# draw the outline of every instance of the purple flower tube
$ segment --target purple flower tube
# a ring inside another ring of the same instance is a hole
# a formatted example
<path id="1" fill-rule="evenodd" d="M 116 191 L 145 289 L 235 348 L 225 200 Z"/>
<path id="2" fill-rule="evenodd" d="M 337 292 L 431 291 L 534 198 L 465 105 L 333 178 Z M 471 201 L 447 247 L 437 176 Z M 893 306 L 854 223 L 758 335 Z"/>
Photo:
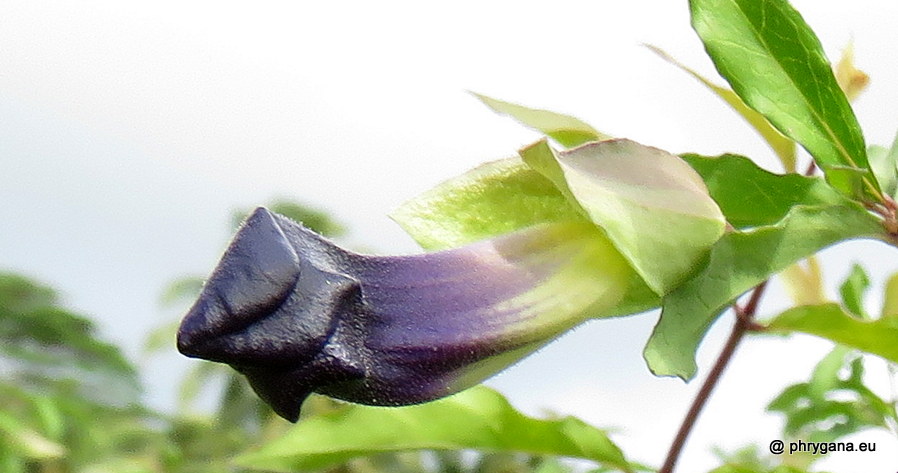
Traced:
<path id="1" fill-rule="evenodd" d="M 444 397 L 481 382 L 588 318 L 604 315 L 618 303 L 630 280 L 631 269 L 600 231 L 587 223 L 542 225 L 452 250 L 408 256 L 371 256 L 348 252 L 289 219 L 259 207 L 248 217 L 205 285 L 197 301 L 184 318 L 178 334 L 178 349 L 185 355 L 228 364 L 245 375 L 257 393 L 282 417 L 296 422 L 303 400 L 313 392 L 356 403 L 389 406 L 414 404 Z"/>

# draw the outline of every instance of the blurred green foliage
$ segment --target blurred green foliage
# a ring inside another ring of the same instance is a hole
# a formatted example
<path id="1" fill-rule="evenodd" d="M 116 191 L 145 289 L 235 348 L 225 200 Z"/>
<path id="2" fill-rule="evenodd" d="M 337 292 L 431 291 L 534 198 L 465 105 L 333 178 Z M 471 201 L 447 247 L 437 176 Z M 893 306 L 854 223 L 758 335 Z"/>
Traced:
<path id="1" fill-rule="evenodd" d="M 785 259 L 776 245 L 736 247 L 737 228 L 717 242 L 708 267 L 723 261 L 714 272 L 698 270 L 680 292 L 663 298 L 669 323 L 659 325 L 664 335 L 663 351 L 655 353 L 656 363 L 678 362 L 667 373 L 695 371 L 691 365 L 701 332 L 683 321 L 703 320 L 709 325 L 747 289 L 821 247 L 855 236 L 877 236 L 895 247 L 898 233 L 895 205 L 897 147 L 870 147 L 869 160 L 862 134 L 848 101 L 863 85 L 849 87 L 856 72 L 848 59 L 834 77 L 816 36 L 785 0 L 690 0 L 692 22 L 710 57 L 733 90 L 720 88 L 682 65 L 750 122 L 776 152 L 786 170 L 794 172 L 796 142 L 816 159 L 806 174 L 821 168 L 829 185 L 820 180 L 770 174 L 744 179 L 753 163 L 736 157 L 706 159 L 694 156 L 688 161 L 699 173 L 730 165 L 724 180 L 707 171 L 702 177 L 733 226 L 766 226 L 778 245 L 784 237 L 780 231 L 798 215 L 803 223 L 791 229 L 789 250 L 816 237 L 820 243 Z M 292 454 L 303 438 L 291 443 L 290 426 L 259 400 L 243 377 L 224 365 L 195 361 L 179 388 L 180 407 L 172 414 L 156 412 L 144 403 L 138 368 L 116 347 L 100 339 L 91 320 L 64 307 L 55 291 L 18 274 L 0 273 L 0 473 L 174 473 L 251 472 L 233 463 L 234 457 L 255 447 L 279 445 Z M 816 365 L 808 380 L 788 387 L 769 403 L 768 410 L 784 416 L 783 439 L 827 443 L 866 429 L 896 428 L 895 399 L 883 399 L 864 384 L 865 360 L 855 349 L 842 345 L 847 329 L 835 335 L 824 330 L 803 330 L 836 341 L 836 347 Z M 553 456 L 520 453 L 512 440 L 537 430 L 519 426 L 502 433 L 498 422 L 485 422 L 491 451 L 467 451 L 438 445 L 436 451 L 411 451 L 406 443 L 394 442 L 386 452 L 366 443 L 345 453 L 346 462 L 324 469 L 334 473 L 424 472 L 441 473 L 561 473 L 588 468 L 570 465 Z M 898 290 L 898 276 L 888 281 L 878 320 L 862 305 L 871 281 L 860 266 L 855 266 L 840 289 L 841 304 L 822 304 L 819 272 L 788 276 L 794 290 L 815 293 L 812 306 L 800 305 L 818 329 L 827 324 L 823 316 L 836 310 L 855 327 L 873 327 L 873 343 L 858 347 L 877 354 L 870 346 L 893 346 Z M 577 118 L 479 96 L 488 106 L 550 136 L 566 147 L 606 137 Z M 718 452 L 720 464 L 713 473 L 802 473 L 820 458 L 808 455 L 771 456 L 755 445 L 729 453 Z M 267 207 L 333 239 L 345 235 L 346 228 L 322 211 L 287 200 L 275 200 Z M 321 396 L 307 400 L 300 423 L 311 425 L 349 416 L 354 409 Z M 162 304 L 182 308 L 201 291 L 203 279 L 191 276 L 174 280 L 160 295 Z M 148 335 L 145 348 L 151 353 L 174 350 L 177 320 Z M 864 222 L 845 221 L 843 213 L 833 212 L 827 221 L 821 212 L 829 208 L 868 220 L 871 231 L 830 235 L 834 228 L 864 229 Z M 377 437 L 378 421 L 353 423 L 355 438 Z M 504 421 L 521 414 L 509 407 L 490 413 Z M 759 262 L 743 269 L 743 286 L 733 287 L 741 262 Z M 194 406 L 208 396 L 216 398 L 214 408 L 204 411 Z M 236 228 L 249 210 L 235 211 L 231 224 Z M 708 281 L 723 281 L 716 295 L 709 296 Z M 673 313 L 684 315 L 670 320 L 670 306 L 682 302 Z M 432 425 L 405 417 L 425 431 Z M 552 447 L 527 451 L 565 453 Z M 337 445 L 350 434 L 328 439 Z M 772 184 L 768 190 L 757 188 L 763 182 Z M 876 211 L 883 221 L 873 218 L 868 210 Z M 652 469 L 628 464 L 621 468 Z M 759 206 L 766 199 L 774 205 Z"/>
<path id="2" fill-rule="evenodd" d="M 260 471 L 239 467 L 232 462 L 236 454 L 283 439 L 292 425 L 275 415 L 254 393 L 243 377 L 226 366 L 197 360 L 180 385 L 180 406 L 174 415 L 155 412 L 144 405 L 138 369 L 118 348 L 100 339 L 92 321 L 63 307 L 55 290 L 16 274 L 0 273 L 0 436 L 0 472 L 18 473 L 173 472 L 196 473 Z M 894 406 L 864 387 L 862 359 L 853 351 L 839 346 L 815 368 L 810 381 L 788 387 L 770 405 L 769 410 L 785 414 L 784 437 L 828 442 L 863 428 L 882 427 L 895 422 Z M 435 450 L 364 454 L 322 471 L 337 473 L 527 473 L 561 473 L 586 470 L 563 462 L 556 457 L 508 451 Z M 806 468 L 815 458 L 793 458 L 788 470 L 753 446 L 731 454 L 719 453 L 722 465 L 716 472 L 798 471 L 796 461 Z M 345 228 L 322 212 L 292 202 L 278 201 L 269 206 L 332 238 L 345 235 Z M 202 287 L 202 278 L 188 277 L 174 280 L 159 297 L 163 305 L 185 309 Z M 868 285 L 866 275 L 856 266 L 842 287 L 843 304 L 856 313 L 865 313 L 861 304 Z M 304 404 L 302 420 L 330 417 L 344 413 L 350 406 L 315 395 Z M 146 350 L 152 353 L 174 350 L 176 321 L 161 326 L 147 337 Z M 201 397 L 215 396 L 215 408 L 206 412 L 193 407 Z M 850 401 L 835 401 L 827 394 L 835 391 L 857 395 Z M 234 228 L 241 222 L 247 211 L 235 212 Z M 209 386 L 219 388 L 210 394 Z M 379 427 L 360 425 L 360 429 Z"/>
<path id="3" fill-rule="evenodd" d="M 0 370 L 4 375 L 0 390 L 0 471 L 10 472 L 173 471 L 181 461 L 179 440 L 163 417 L 146 409 L 140 402 L 141 387 L 136 369 L 117 348 L 98 339 L 94 326 L 89 320 L 60 306 L 57 295 L 53 290 L 16 274 L 0 273 Z"/>
<path id="4" fill-rule="evenodd" d="M 102 340 L 90 319 L 63 307 L 56 291 L 20 275 L 0 272 L 0 473 L 168 473 L 254 472 L 231 464 L 235 454 L 281 436 L 291 424 L 279 418 L 255 395 L 242 376 L 223 365 L 197 361 L 194 368 L 183 380 L 180 394 L 181 408 L 173 415 L 153 411 L 144 405 L 138 369 L 118 348 Z M 336 473 L 402 472 L 479 473 L 506 473 L 539 471 L 562 472 L 569 469 L 553 459 L 510 453 L 483 454 L 444 451 L 383 454 L 355 459 L 327 470 Z M 334 238 L 345 234 L 345 228 L 324 213 L 293 202 L 277 201 L 269 207 Z M 167 305 L 185 304 L 203 287 L 201 278 L 181 278 L 163 291 L 162 302 Z M 167 324 L 148 336 L 147 348 L 150 353 L 174 349 L 176 322 Z M 325 414 L 345 407 L 325 397 L 314 397 L 305 404 L 304 417 Z M 217 407 L 211 412 L 199 412 L 189 407 L 208 392 L 200 390 L 209 383 L 220 387 Z M 240 222 L 246 212 L 235 212 Z"/>

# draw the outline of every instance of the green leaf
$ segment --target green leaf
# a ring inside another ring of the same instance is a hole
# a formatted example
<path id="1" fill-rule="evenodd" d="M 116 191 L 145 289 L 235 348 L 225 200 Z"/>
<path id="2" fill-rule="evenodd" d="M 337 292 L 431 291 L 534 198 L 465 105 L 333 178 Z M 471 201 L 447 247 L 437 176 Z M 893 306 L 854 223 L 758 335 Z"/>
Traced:
<path id="1" fill-rule="evenodd" d="M 898 158 L 898 135 L 897 133 L 890 148 L 875 145 L 868 148 L 868 156 L 872 170 L 883 190 L 890 196 L 895 197 L 898 192 Z"/>
<path id="2" fill-rule="evenodd" d="M 796 206 L 777 224 L 725 235 L 712 248 L 708 264 L 690 279 L 664 298 L 662 314 L 644 351 L 644 356 L 652 372 L 658 375 L 676 375 L 686 380 L 694 376 L 696 369 L 695 352 L 706 331 L 722 312 L 740 295 L 791 264 L 837 242 L 849 239 L 865 237 L 874 238 L 882 237 L 883 231 L 878 219 L 857 204 L 848 203 L 838 206 Z"/>
<path id="3" fill-rule="evenodd" d="M 864 373 L 863 360 L 856 351 L 842 345 L 838 345 L 817 364 L 808 382 L 796 384 L 788 387 L 768 405 L 768 411 L 783 413 L 786 419 L 784 430 L 785 436 L 816 442 L 830 442 L 868 427 L 884 427 L 888 425 L 888 420 L 896 418 L 894 408 L 864 385 L 863 380 Z"/>
<path id="4" fill-rule="evenodd" d="M 566 148 L 574 147 L 588 142 L 609 139 L 610 137 L 599 132 L 585 122 L 574 117 L 545 110 L 530 108 L 488 97 L 474 92 L 474 95 L 486 105 L 498 113 L 510 116 L 526 126 L 537 130 L 545 134 Z"/>
<path id="5" fill-rule="evenodd" d="M 861 320 L 848 313 L 838 304 L 821 304 L 823 305 L 797 307 L 786 311 L 774 318 L 768 325 L 768 330 L 775 332 L 801 332 L 813 335 L 880 356 L 894 362 L 898 362 L 898 325 L 898 320 L 891 318 L 878 319 L 873 321 Z"/>
<path id="6" fill-rule="evenodd" d="M 5 412 L 0 412 L 0 447 L 11 449 L 28 459 L 42 460 L 62 457 L 65 453 L 65 447 L 50 440 Z"/>
<path id="7" fill-rule="evenodd" d="M 766 471 L 739 465 L 723 465 L 710 471 L 709 473 L 767 473 Z"/>
<path id="8" fill-rule="evenodd" d="M 226 385 L 215 417 L 218 423 L 225 426 L 233 426 L 237 428 L 246 428 L 246 426 L 261 426 L 269 419 L 274 417 L 273 411 L 262 401 L 244 377 L 231 370 L 226 376 L 225 381 Z"/>
<path id="9" fill-rule="evenodd" d="M 884 300 L 881 312 L 881 318 L 894 318 L 898 319 L 898 273 L 894 273 L 887 281 L 884 288 Z"/>
<path id="10" fill-rule="evenodd" d="M 323 469 L 354 458 L 378 453 L 425 449 L 473 449 L 490 452 L 522 452 L 532 454 L 565 456 L 590 460 L 625 471 L 631 471 L 630 465 L 620 450 L 608 437 L 606 433 L 571 417 L 558 420 L 540 420 L 528 417 L 515 410 L 501 394 L 484 387 L 477 387 L 439 401 L 402 408 L 388 408 L 352 405 L 333 413 L 310 417 L 300 422 L 282 437 L 238 457 L 235 462 L 242 467 L 284 472 L 293 472 Z"/>
<path id="11" fill-rule="evenodd" d="M 105 473 L 109 472 L 124 473 L 154 473 L 158 471 L 158 463 L 153 459 L 142 457 L 120 457 L 118 458 L 112 458 L 94 463 L 79 471 L 79 473 Z"/>
<path id="12" fill-rule="evenodd" d="M 840 287 L 839 291 L 844 305 L 851 313 L 858 317 L 862 318 L 869 319 L 870 317 L 863 308 L 863 297 L 870 285 L 869 277 L 860 265 L 854 264 L 849 275 Z"/>
<path id="13" fill-rule="evenodd" d="M 564 465 L 558 461 L 553 459 L 546 459 L 540 463 L 537 467 L 533 469 L 533 473 L 572 473 L 572 470 Z"/>
<path id="14" fill-rule="evenodd" d="M 662 296 L 685 279 L 702 261 L 711 245 L 723 234 L 725 223 L 723 215 L 700 178 L 690 166 L 677 156 L 627 140 L 611 140 L 589 144 L 567 151 L 557 153 L 543 140 L 519 151 L 524 161 L 549 179 L 598 226 L 603 230 L 652 290 Z"/>
<path id="15" fill-rule="evenodd" d="M 49 396 L 41 395 L 32 395 L 31 399 L 36 419 L 36 425 L 39 426 L 41 432 L 47 435 L 50 439 L 55 441 L 60 439 L 64 435 L 65 429 L 65 418 L 56 400 Z"/>
<path id="16" fill-rule="evenodd" d="M 404 204 L 392 213 L 391 217 L 426 250 L 437 250 L 451 248 L 546 223 L 564 224 L 574 222 L 588 222 L 587 218 L 546 178 L 529 167 L 518 157 L 488 163 L 447 181 Z M 636 272 L 630 269 L 630 284 L 619 305 L 609 315 L 625 315 L 644 311 L 658 306 L 659 299 Z M 600 245 L 607 239 L 596 238 L 593 244 Z"/>
<path id="17" fill-rule="evenodd" d="M 819 178 L 807 177 L 794 174 L 775 174 L 763 169 L 747 158 L 741 156 L 728 154 L 717 157 L 705 157 L 687 153 L 681 157 L 699 173 L 707 186 L 711 196 L 717 203 L 730 224 L 738 228 L 754 227 L 774 224 L 783 218 L 794 205 L 834 205 L 846 202 L 845 197 Z"/>
<path id="18" fill-rule="evenodd" d="M 777 156 L 782 164 L 785 171 L 791 173 L 795 173 L 796 155 L 796 149 L 795 142 L 786 137 L 770 124 L 764 116 L 746 105 L 738 95 L 731 90 L 715 84 L 692 69 L 687 67 L 676 60 L 663 50 L 653 45 L 645 45 L 652 51 L 663 59 L 684 71 L 700 82 L 724 101 L 736 112 L 741 116 L 761 135 Z"/>
<path id="19" fill-rule="evenodd" d="M 731 451 L 727 451 L 719 447 L 712 447 L 712 451 L 717 458 L 721 461 L 723 466 L 735 468 L 733 470 L 717 469 L 712 471 L 729 471 L 738 472 L 742 470 L 752 472 L 768 472 L 772 467 L 773 463 L 767 449 L 762 450 L 760 444 L 750 444 Z"/>
<path id="20" fill-rule="evenodd" d="M 125 405 L 137 402 L 141 388 L 136 370 L 117 347 L 102 341 L 96 336 L 94 324 L 88 319 L 68 311 L 58 305 L 53 291 L 21 276 L 0 272 L 0 363 L 4 368 L 4 376 L 12 382 L 38 392 L 51 391 L 61 384 L 76 387 L 78 394 L 97 402 Z"/>
<path id="21" fill-rule="evenodd" d="M 894 156 L 891 156 L 891 150 L 881 146 L 873 145 L 867 149 L 868 158 L 873 172 L 885 193 L 894 196 L 896 188 L 896 183 L 898 183 L 898 172 L 896 172 Z"/>
<path id="22" fill-rule="evenodd" d="M 24 459 L 17 454 L 6 449 L 0 450 L 0 471 L 11 473 L 29 473 L 29 471 L 26 467 L 26 463 Z"/>
<path id="23" fill-rule="evenodd" d="M 710 195 L 717 202 L 730 224 L 738 228 L 749 228 L 774 224 L 783 218 L 791 208 L 797 205 L 835 205 L 848 202 L 844 196 L 818 177 L 807 177 L 794 174 L 779 175 L 766 171 L 747 158 L 729 154 L 716 157 L 706 157 L 690 154 L 682 156 L 702 177 L 708 187 Z M 796 264 L 786 268 L 781 275 L 797 305 L 826 302 L 820 271 L 814 259 L 809 257 L 806 270 Z"/>
<path id="24" fill-rule="evenodd" d="M 841 380 L 839 374 L 845 365 L 854 358 L 850 356 L 853 352 L 853 349 L 840 345 L 838 345 L 817 364 L 812 372 L 811 377 L 808 383 L 808 392 L 811 397 L 820 400 L 824 399 L 826 392 L 836 389 Z"/>
<path id="25" fill-rule="evenodd" d="M 845 95 L 840 89 L 818 39 L 799 14 L 784 0 L 690 0 L 693 27 L 703 41 L 706 50 L 720 73 L 747 104 L 762 114 L 785 135 L 800 143 L 811 154 L 827 176 L 832 166 L 843 166 L 869 172 L 864 140 L 858 123 Z M 863 178 L 865 195 L 882 200 L 876 178 L 867 172 Z M 854 189 L 840 187 L 840 191 L 853 193 Z"/>

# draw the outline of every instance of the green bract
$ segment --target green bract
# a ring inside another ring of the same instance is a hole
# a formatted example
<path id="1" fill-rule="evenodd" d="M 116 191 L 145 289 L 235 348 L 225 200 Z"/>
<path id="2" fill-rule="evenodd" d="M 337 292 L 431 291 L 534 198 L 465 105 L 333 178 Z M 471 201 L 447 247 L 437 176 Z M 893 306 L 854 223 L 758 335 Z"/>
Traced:
<path id="1" fill-rule="evenodd" d="M 473 94 L 486 105 L 498 113 L 508 115 L 525 125 L 535 129 L 547 135 L 565 147 L 574 147 L 589 142 L 611 138 L 599 132 L 590 125 L 575 117 L 545 110 L 531 108 L 503 101 L 478 94 Z"/>
<path id="2" fill-rule="evenodd" d="M 484 164 L 464 174 L 449 180 L 405 203 L 391 213 L 391 217 L 425 250 L 435 250 L 455 247 L 518 230 L 542 223 L 588 221 L 565 198 L 550 181 L 529 167 L 519 158 L 511 158 Z"/>
<path id="3" fill-rule="evenodd" d="M 662 316 L 645 350 L 646 360 L 654 373 L 660 375 L 676 375 L 688 380 L 695 372 L 694 352 L 712 322 L 741 294 L 795 262 L 843 240 L 863 237 L 878 238 L 882 237 L 882 228 L 877 218 L 820 179 L 791 174 L 778 175 L 767 172 L 745 158 L 732 155 L 711 158 L 689 155 L 684 157 L 703 178 L 729 221 L 740 230 L 726 235 L 713 246 L 708 264 L 664 298 Z"/>
<path id="4" fill-rule="evenodd" d="M 668 293 L 701 263 L 709 248 L 723 233 L 725 225 L 724 217 L 699 175 L 678 156 L 627 140 L 610 140 L 590 144 L 556 154 L 544 140 L 521 150 L 524 161 L 549 179 L 583 211 L 594 223 L 602 228 L 652 290 L 661 295 Z"/>
<path id="5" fill-rule="evenodd" d="M 748 231 L 728 233 L 712 247 L 709 263 L 688 281 L 664 298 L 662 316 L 646 347 L 644 355 L 652 371 L 657 375 L 674 375 L 686 379 L 693 377 L 696 371 L 695 352 L 707 329 L 735 298 L 793 263 L 826 247 L 847 239 L 865 237 L 876 238 L 881 235 L 881 226 L 878 220 L 859 205 L 848 203 L 844 205 L 795 206 L 778 224 L 754 228 Z"/>
<path id="6" fill-rule="evenodd" d="M 551 181 L 532 169 L 518 157 L 488 163 L 447 181 L 399 207 L 391 215 L 421 246 L 428 250 L 451 248 L 545 223 L 561 224 L 586 223 L 590 222 L 575 203 L 567 199 Z M 624 293 L 616 308 L 592 315 L 598 317 L 625 315 L 644 311 L 658 306 L 659 299 L 631 266 L 625 266 L 628 282 L 623 289 Z M 593 227 L 574 225 L 578 232 L 589 232 L 592 236 L 581 238 L 582 244 L 602 246 L 601 251 L 619 252 L 602 232 Z M 594 272 L 602 272 L 602 267 L 595 267 Z"/>

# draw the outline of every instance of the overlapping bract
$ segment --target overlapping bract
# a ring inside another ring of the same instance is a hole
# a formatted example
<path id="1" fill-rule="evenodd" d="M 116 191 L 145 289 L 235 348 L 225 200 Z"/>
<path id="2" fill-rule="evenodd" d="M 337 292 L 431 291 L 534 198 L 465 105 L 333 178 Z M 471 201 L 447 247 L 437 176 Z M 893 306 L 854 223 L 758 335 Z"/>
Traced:
<path id="1" fill-rule="evenodd" d="M 507 217 L 515 223 L 497 225 L 510 233 L 496 236 L 469 222 L 462 227 L 479 234 L 472 239 L 450 226 L 436 232 L 443 238 L 466 246 L 421 255 L 381 257 L 360 255 L 342 249 L 291 220 L 260 208 L 248 218 L 204 287 L 201 296 L 184 319 L 179 334 L 179 350 L 188 355 L 226 363 L 245 374 L 258 394 L 286 419 L 296 420 L 302 401 L 313 391 L 360 404 L 406 405 L 440 398 L 471 386 L 520 359 L 567 330 L 590 318 L 627 314 L 649 308 L 659 300 L 648 290 L 625 242 L 636 240 L 638 227 L 616 228 L 610 239 L 600 225 L 613 221 L 592 218 L 602 199 L 620 195 L 619 205 L 646 217 L 671 214 L 672 207 L 683 206 L 685 226 L 694 216 L 689 209 L 712 209 L 712 215 L 721 215 L 695 172 L 672 155 L 625 140 L 613 140 L 568 151 L 562 157 L 578 165 L 574 185 L 566 186 L 543 170 L 510 172 L 507 165 L 482 168 L 461 182 L 476 189 L 481 179 L 497 184 L 524 179 L 524 188 L 541 189 L 535 203 L 524 207 L 526 213 Z M 440 187 L 450 197 L 425 195 L 423 205 L 407 207 L 400 218 L 407 228 L 419 228 L 435 201 L 444 218 L 462 194 Z M 649 201 L 628 199 L 639 185 L 652 186 Z M 500 191 L 487 206 L 509 207 L 508 196 Z M 560 203 L 567 211 L 554 215 L 544 210 Z M 689 272 L 692 267 L 679 261 L 676 271 Z M 702 256 L 697 249 L 687 257 L 697 261 Z M 626 172 L 629 165 L 639 169 L 639 176 Z"/>
<path id="2" fill-rule="evenodd" d="M 654 373 L 689 378 L 695 373 L 694 351 L 709 326 L 736 297 L 774 272 L 833 243 L 853 237 L 886 238 L 878 220 L 855 200 L 881 197 L 877 173 L 890 193 L 891 153 L 872 174 L 855 121 L 846 119 L 843 129 L 830 125 L 852 114 L 829 71 L 815 38 L 798 15 L 776 0 L 761 2 L 787 26 L 789 51 L 765 49 L 766 26 L 753 20 L 761 14 L 745 2 L 734 3 L 737 12 L 710 9 L 713 1 L 692 1 L 693 22 L 715 63 L 743 101 L 812 153 L 833 187 L 794 176 L 766 175 L 733 155 L 711 160 L 691 156 L 688 164 L 675 155 L 626 140 L 587 141 L 605 137 L 575 118 L 480 97 L 490 106 L 544 132 L 563 145 L 577 147 L 557 153 L 544 140 L 521 150 L 521 158 L 494 162 L 444 184 L 401 208 L 393 217 L 427 249 L 453 249 L 417 256 L 385 257 L 362 256 L 342 250 L 299 225 L 262 209 L 255 212 L 240 232 L 182 325 L 178 346 L 187 354 L 227 363 L 246 374 L 256 391 L 288 419 L 295 419 L 303 399 L 312 392 L 374 405 L 403 405 L 439 398 L 471 386 L 588 318 L 632 314 L 661 304 L 665 309 L 644 353 Z M 778 80 L 768 81 L 732 65 L 732 51 L 718 40 L 719 26 L 735 18 L 741 22 L 740 36 Z M 757 90 L 769 83 L 790 86 L 780 108 Z M 810 68 L 790 68 L 782 60 L 795 50 L 813 60 Z M 802 113 L 813 118 L 806 128 L 791 126 Z M 782 205 L 758 205 L 747 200 L 750 194 Z M 794 79 L 799 76 L 820 77 L 814 84 Z M 727 222 L 735 231 L 723 236 Z"/>

